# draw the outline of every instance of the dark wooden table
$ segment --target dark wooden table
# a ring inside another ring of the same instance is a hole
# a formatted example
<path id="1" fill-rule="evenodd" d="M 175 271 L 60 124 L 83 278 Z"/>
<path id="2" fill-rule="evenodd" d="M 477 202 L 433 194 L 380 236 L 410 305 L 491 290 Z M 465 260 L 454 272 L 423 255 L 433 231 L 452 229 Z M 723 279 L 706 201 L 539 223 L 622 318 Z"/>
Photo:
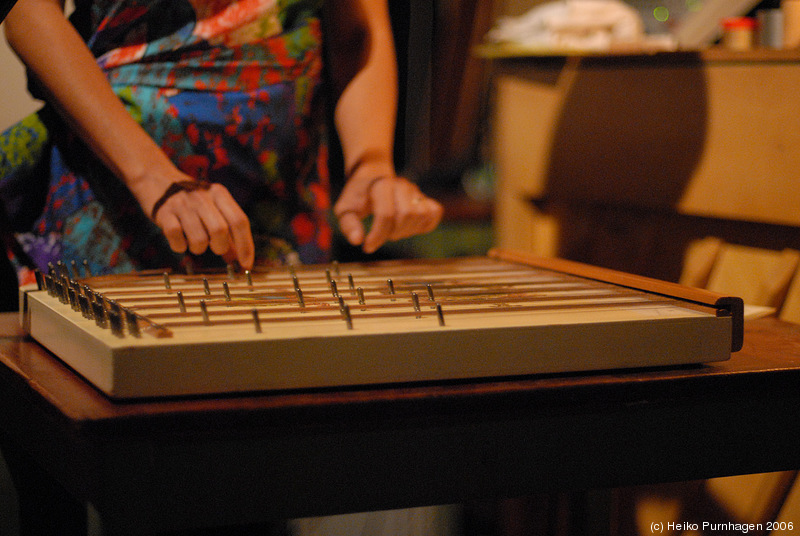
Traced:
<path id="1" fill-rule="evenodd" d="M 800 468 L 800 327 L 769 318 L 746 323 L 744 348 L 729 361 L 700 366 L 421 385 L 116 403 L 95 390 L 17 328 L 15 314 L 0 314 L 0 432 L 78 500 L 93 503 L 108 534 L 153 534 L 159 531 L 306 516 L 520 496 L 533 493 L 599 489 L 628 485 Z"/>

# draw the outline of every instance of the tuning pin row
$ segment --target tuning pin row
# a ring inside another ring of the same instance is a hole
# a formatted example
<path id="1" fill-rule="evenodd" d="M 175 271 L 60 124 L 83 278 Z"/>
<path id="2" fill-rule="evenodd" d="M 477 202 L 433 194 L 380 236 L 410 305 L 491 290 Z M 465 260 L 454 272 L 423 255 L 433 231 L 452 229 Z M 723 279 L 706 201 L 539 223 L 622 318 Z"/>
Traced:
<path id="1" fill-rule="evenodd" d="M 48 263 L 48 274 L 52 276 L 63 277 L 69 279 L 76 280 L 81 278 L 79 265 L 74 259 L 68 263 L 60 260 L 55 263 L 51 262 Z M 93 275 L 88 260 L 84 259 L 81 264 L 84 273 L 84 277 L 92 277 Z"/>
<path id="2" fill-rule="evenodd" d="M 136 337 L 140 336 L 139 323 L 140 319 L 136 313 L 120 306 L 114 300 L 109 300 L 86 285 L 82 287 L 72 276 L 77 273 L 77 264 L 72 262 L 72 269 L 60 261 L 57 265 L 50 264 L 48 275 L 36 270 L 36 280 L 39 288 L 58 298 L 61 302 L 70 304 L 72 308 L 82 313 L 84 317 L 94 320 L 99 327 L 106 328 L 119 337 L 124 337 L 126 332 Z M 349 306 L 338 292 L 337 283 L 331 273 L 331 269 L 326 269 L 325 274 L 333 297 L 338 299 L 340 312 L 348 329 L 353 329 L 353 319 Z M 427 283 L 426 288 L 428 299 L 433 305 L 440 326 L 444 326 L 445 322 L 441 304 L 435 301 L 432 285 Z M 347 274 L 349 292 L 357 296 L 359 305 L 365 305 L 364 289 L 356 286 L 352 274 Z M 305 302 L 295 270 L 290 265 L 289 269 L 300 309 L 305 309 Z M 422 317 L 419 295 L 412 291 L 411 300 L 417 319 Z M 257 334 L 262 332 L 262 325 L 257 309 L 252 309 L 253 326 Z M 200 307 L 204 324 L 211 324 L 206 300 L 200 300 Z M 386 281 L 389 296 L 394 302 L 398 297 L 392 278 Z M 182 293 L 178 290 L 177 297 L 181 312 L 186 312 L 186 307 Z M 230 289 L 227 282 L 223 282 L 223 290 L 226 301 L 232 301 Z M 172 289 L 169 273 L 163 273 L 165 289 Z M 206 296 L 211 294 L 208 278 L 203 278 L 203 285 Z M 253 290 L 252 275 L 248 270 L 245 274 L 248 287 Z M 340 274 L 340 266 L 334 262 L 333 268 L 337 278 Z M 229 265 L 228 276 L 234 279 L 235 273 Z M 88 263 L 84 265 L 88 274 Z"/>
<path id="3" fill-rule="evenodd" d="M 114 301 L 106 299 L 103 295 L 94 291 L 87 285 L 82 286 L 75 280 L 68 277 L 70 273 L 61 263 L 58 267 L 50 266 L 50 273 L 44 274 L 37 270 L 35 274 L 38 288 L 58 299 L 61 303 L 68 304 L 74 310 L 81 313 L 84 318 L 94 321 L 96 325 L 104 329 L 109 328 L 114 335 L 121 337 L 125 336 L 125 325 L 129 326 L 127 332 L 134 336 L 140 336 L 136 314 L 122 307 Z"/>

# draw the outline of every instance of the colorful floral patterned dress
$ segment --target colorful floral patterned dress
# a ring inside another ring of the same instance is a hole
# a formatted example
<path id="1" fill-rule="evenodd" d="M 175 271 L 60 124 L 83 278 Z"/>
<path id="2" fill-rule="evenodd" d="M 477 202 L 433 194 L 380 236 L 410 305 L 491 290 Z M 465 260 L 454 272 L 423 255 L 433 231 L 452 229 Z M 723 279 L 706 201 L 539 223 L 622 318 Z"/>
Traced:
<path id="1" fill-rule="evenodd" d="M 73 20 L 126 108 L 183 171 L 194 177 L 224 184 L 251 219 L 259 263 L 285 260 L 289 255 L 305 262 L 325 262 L 331 246 L 331 229 L 326 218 L 330 204 L 324 137 L 321 37 L 318 0 L 77 0 Z M 128 190 L 47 109 L 21 122 L 0 136 L 0 194 L 22 252 L 42 270 L 52 261 L 87 261 L 94 274 L 179 265 L 186 257 L 172 253 L 159 229 L 149 220 Z M 194 264 L 220 261 L 209 254 Z"/>

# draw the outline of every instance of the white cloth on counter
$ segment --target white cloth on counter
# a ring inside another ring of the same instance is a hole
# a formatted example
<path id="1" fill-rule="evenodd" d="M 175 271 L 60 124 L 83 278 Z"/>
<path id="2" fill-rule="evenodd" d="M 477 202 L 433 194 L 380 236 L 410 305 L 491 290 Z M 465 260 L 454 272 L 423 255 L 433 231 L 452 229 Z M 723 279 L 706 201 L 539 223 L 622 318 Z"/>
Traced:
<path id="1" fill-rule="evenodd" d="M 619 0 L 561 0 L 538 5 L 519 17 L 503 17 L 498 20 L 496 25 L 487 35 L 488 41 L 499 43 L 512 43 L 533 48 L 561 50 L 565 49 L 586 50 L 606 50 L 615 45 L 634 45 L 645 40 L 644 24 L 638 12 L 632 7 Z"/>

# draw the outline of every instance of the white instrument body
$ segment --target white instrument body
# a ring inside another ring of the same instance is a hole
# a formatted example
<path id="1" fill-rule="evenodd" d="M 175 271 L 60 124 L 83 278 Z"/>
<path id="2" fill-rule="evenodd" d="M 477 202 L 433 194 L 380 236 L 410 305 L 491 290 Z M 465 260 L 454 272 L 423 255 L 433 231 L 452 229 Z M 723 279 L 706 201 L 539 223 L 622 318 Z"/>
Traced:
<path id="1" fill-rule="evenodd" d="M 730 358 L 733 323 L 731 316 L 693 302 L 517 262 L 495 255 L 488 257 L 423 261 L 400 261 L 268 269 L 247 274 L 166 275 L 145 273 L 82 279 L 76 285 L 101 295 L 109 316 L 116 306 L 135 319 L 135 327 L 123 322 L 114 331 L 83 312 L 47 290 L 24 290 L 21 322 L 29 334 L 104 393 L 113 398 L 139 398 L 457 380 L 674 365 L 724 360 Z M 363 303 L 359 303 L 358 287 L 363 291 Z"/>

